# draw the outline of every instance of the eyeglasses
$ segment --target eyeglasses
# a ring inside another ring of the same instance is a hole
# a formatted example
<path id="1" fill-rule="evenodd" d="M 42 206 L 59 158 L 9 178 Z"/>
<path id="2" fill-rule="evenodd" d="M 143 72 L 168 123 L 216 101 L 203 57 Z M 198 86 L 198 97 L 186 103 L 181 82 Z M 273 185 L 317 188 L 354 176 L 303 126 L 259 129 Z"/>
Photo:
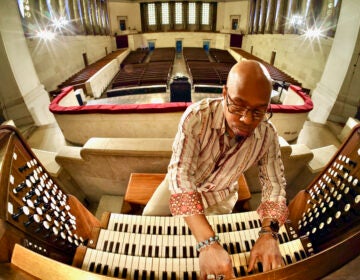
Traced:
<path id="1" fill-rule="evenodd" d="M 227 92 L 226 98 L 226 102 L 228 110 L 231 114 L 235 114 L 242 117 L 246 116 L 248 112 L 250 112 L 253 120 L 256 121 L 263 119 L 263 117 L 268 113 L 268 116 L 267 114 L 266 120 L 269 120 L 272 116 L 271 106 L 270 108 L 270 112 L 269 113 L 267 111 L 267 109 L 263 110 L 257 109 L 251 109 L 248 107 L 242 106 L 234 103 L 234 102 L 231 98 Z M 228 103 L 230 99 L 231 103 Z"/>

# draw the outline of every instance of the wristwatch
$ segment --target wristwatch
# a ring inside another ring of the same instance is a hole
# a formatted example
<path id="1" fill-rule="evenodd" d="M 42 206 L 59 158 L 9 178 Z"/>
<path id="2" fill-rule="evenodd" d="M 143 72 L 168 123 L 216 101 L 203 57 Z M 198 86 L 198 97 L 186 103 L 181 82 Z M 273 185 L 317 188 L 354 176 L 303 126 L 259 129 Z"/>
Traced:
<path id="1" fill-rule="evenodd" d="M 278 221 L 273 219 L 273 220 L 270 221 L 270 229 L 274 232 L 278 233 L 279 231 L 279 223 Z"/>

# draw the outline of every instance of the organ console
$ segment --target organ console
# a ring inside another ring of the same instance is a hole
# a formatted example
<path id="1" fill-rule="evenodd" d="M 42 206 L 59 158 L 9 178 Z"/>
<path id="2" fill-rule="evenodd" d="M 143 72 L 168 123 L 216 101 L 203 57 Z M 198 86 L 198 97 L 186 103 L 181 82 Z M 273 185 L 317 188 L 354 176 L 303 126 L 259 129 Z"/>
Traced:
<path id="1" fill-rule="evenodd" d="M 55 260 L 50 269 L 57 275 L 62 271 L 86 278 L 91 274 L 96 279 L 120 278 L 125 279 L 199 279 L 199 266 L 195 240 L 181 217 L 154 217 L 115 213 L 104 213 L 100 223 L 73 196 L 65 193 L 48 174 L 16 129 L 9 127 L 1 127 L 0 132 L 1 155 L 2 159 L 0 182 L 0 197 L 1 201 L 0 246 L 7 249 L 6 254 L 0 253 L 1 261 L 8 261 L 16 242 L 38 253 L 48 258 L 38 263 L 48 263 L 50 259 Z M 360 184 L 359 180 L 360 136 L 360 126 L 356 126 L 321 174 L 305 189 L 299 192 L 289 205 L 290 214 L 287 222 L 280 229 L 279 234 L 280 249 L 285 266 L 271 271 L 263 272 L 261 263 L 257 264 L 255 271 L 247 273 L 247 263 L 251 249 L 257 238 L 261 223 L 255 211 L 223 215 L 209 216 L 208 220 L 219 236 L 222 245 L 232 258 L 234 274 L 237 278 L 256 279 L 319 279 L 356 257 L 360 252 Z M 33 275 L 42 278 L 44 272 L 35 272 L 31 265 L 35 256 L 25 260 L 16 261 L 16 265 Z M 70 271 L 64 268 L 64 264 L 72 264 Z M 10 240 L 10 246 L 4 244 Z"/>

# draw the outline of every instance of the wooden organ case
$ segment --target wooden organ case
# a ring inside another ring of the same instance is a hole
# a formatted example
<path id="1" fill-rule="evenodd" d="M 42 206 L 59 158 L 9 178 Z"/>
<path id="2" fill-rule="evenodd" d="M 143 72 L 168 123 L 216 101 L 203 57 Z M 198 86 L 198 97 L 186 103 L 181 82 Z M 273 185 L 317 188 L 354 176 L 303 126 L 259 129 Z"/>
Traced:
<path id="1" fill-rule="evenodd" d="M 50 176 L 16 129 L 11 126 L 1 126 L 0 131 L 0 152 L 1 162 L 0 185 L 0 245 L 1 249 L 0 262 L 9 262 L 15 242 L 38 253 L 64 263 L 71 264 L 77 247 L 87 241 L 93 227 L 100 225 L 96 218 L 73 196 L 64 192 Z"/>
<path id="2" fill-rule="evenodd" d="M 83 280 L 91 274 L 93 279 L 108 279 L 113 278 L 150 280 L 155 279 L 199 279 L 199 269 L 195 241 L 181 217 L 151 217 L 112 213 L 104 213 L 100 224 L 90 223 L 81 217 L 88 210 L 72 211 L 74 205 L 70 205 L 71 215 L 66 215 L 65 220 L 76 220 L 76 231 L 80 229 L 81 224 L 85 223 L 84 237 L 76 242 L 68 242 L 58 234 L 49 241 L 47 235 L 54 236 L 54 232 L 49 234 L 39 235 L 44 229 L 37 231 L 46 211 L 46 206 L 41 216 L 36 210 L 35 204 L 39 204 L 39 192 L 29 196 L 31 188 L 26 181 L 31 170 L 25 167 L 27 160 L 24 154 L 28 155 L 31 161 L 34 157 L 28 148 L 15 133 L 11 131 L 12 141 L 1 138 L 1 143 L 7 143 L 6 153 L 3 153 L 3 165 L 1 169 L 1 198 L 7 208 L 1 212 L 2 223 L 1 227 L 15 228 L 20 234 L 15 242 L 24 244 L 23 240 L 35 239 L 43 247 L 48 246 L 47 256 L 54 259 L 67 262 L 76 250 L 71 267 L 78 278 L 71 278 L 69 273 L 62 275 L 70 279 L 79 279 L 79 272 L 84 273 Z M 233 261 L 233 267 L 236 278 L 255 279 L 318 279 L 328 274 L 360 254 L 360 185 L 359 181 L 360 149 L 360 126 L 356 126 L 321 174 L 304 190 L 299 192 L 289 205 L 290 214 L 289 219 L 280 230 L 280 249 L 285 263 L 285 267 L 263 273 L 260 262 L 253 273 L 247 273 L 247 261 L 252 247 L 258 235 L 260 222 L 255 211 L 207 217 L 219 236 L 224 249 L 228 251 Z M 17 265 L 33 275 L 42 279 L 43 274 L 34 272 L 31 267 L 32 259 L 21 260 Z M 71 202 L 71 195 L 64 194 L 68 197 L 63 203 L 59 194 L 59 202 L 52 203 L 66 209 L 64 203 Z M 14 153 L 22 160 L 15 164 Z M 57 232 L 64 232 L 64 224 Z M 28 174 L 18 169 L 28 169 Z M 38 252 L 34 246 L 27 246 Z M 52 269 L 57 269 L 54 261 Z M 7 195 L 3 194 L 4 185 Z M 49 254 L 50 248 L 55 253 Z M 29 210 L 22 209 L 25 205 Z M 35 213 L 41 217 L 35 218 Z M 91 226 L 92 232 L 88 234 Z M 54 188 L 49 188 L 50 193 Z"/>

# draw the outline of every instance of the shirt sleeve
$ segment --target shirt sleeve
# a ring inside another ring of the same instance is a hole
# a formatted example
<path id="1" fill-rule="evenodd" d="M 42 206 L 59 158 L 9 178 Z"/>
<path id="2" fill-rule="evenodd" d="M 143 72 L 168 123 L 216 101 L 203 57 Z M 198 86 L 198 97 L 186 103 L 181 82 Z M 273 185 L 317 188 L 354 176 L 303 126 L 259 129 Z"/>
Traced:
<path id="1" fill-rule="evenodd" d="M 269 141 L 269 148 L 259 162 L 259 177 L 262 188 L 262 197 L 261 202 L 257 210 L 261 220 L 265 218 L 271 218 L 279 221 L 280 225 L 284 224 L 288 216 L 288 208 L 286 202 L 286 190 L 285 192 L 286 182 L 284 172 L 284 166 L 281 157 L 280 144 L 279 146 L 278 136 L 273 126 L 271 124 L 267 136 Z"/>
<path id="2" fill-rule="evenodd" d="M 200 137 L 199 137 L 202 125 L 200 116 L 190 110 L 187 110 L 181 119 L 177 133 L 173 145 L 173 152 L 168 169 L 169 181 L 169 187 L 171 194 L 169 204 L 170 212 L 175 216 L 179 215 L 183 216 L 187 216 L 204 213 L 204 209 L 200 193 L 197 192 L 194 178 L 200 149 Z"/>

